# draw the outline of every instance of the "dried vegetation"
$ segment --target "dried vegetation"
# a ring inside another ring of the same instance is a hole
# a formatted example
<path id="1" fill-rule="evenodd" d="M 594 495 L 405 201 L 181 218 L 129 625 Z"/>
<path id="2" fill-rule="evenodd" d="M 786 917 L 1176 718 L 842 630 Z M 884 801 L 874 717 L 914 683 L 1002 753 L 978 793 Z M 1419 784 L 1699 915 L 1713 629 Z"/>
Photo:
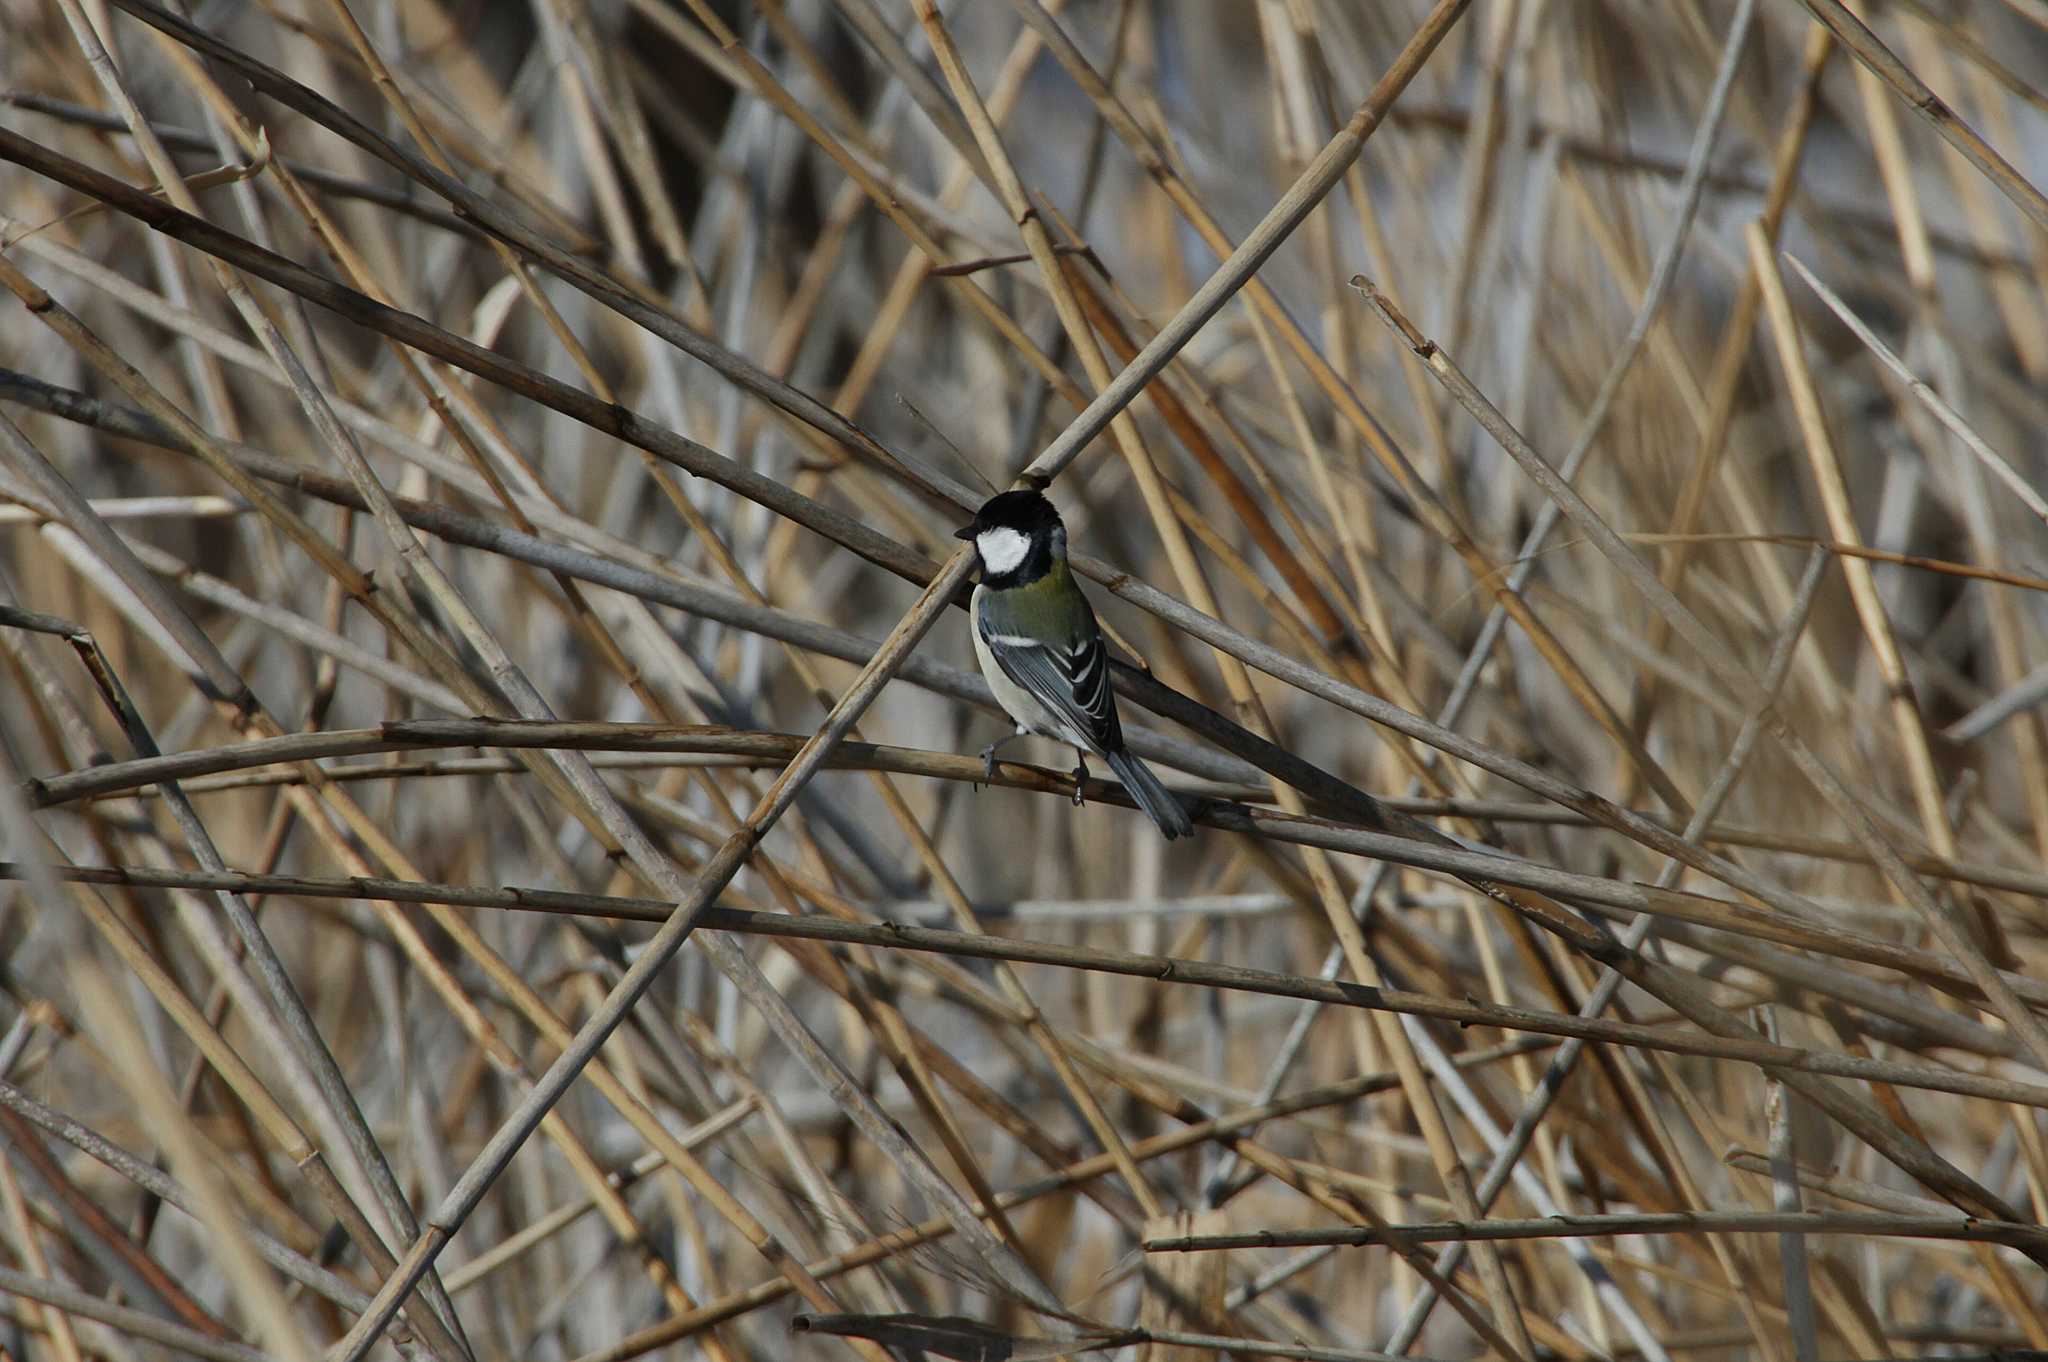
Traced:
<path id="1" fill-rule="evenodd" d="M 0 0 L 0 1123 L 0 1353 L 45 1358 L 1113 1357 L 1878 1358 L 2048 1345 L 2048 983 L 2044 416 L 2048 398 L 2048 16 L 2043 0 L 984 0 Z M 1104 784 L 1075 809 L 1065 753 L 1039 746 L 984 788 L 974 752 L 1000 731 L 956 611 L 968 567 L 948 533 L 981 497 L 1027 472 L 1049 476 L 1125 666 L 1123 712 L 1140 750 L 1202 804 L 1195 838 L 1168 846 Z"/>

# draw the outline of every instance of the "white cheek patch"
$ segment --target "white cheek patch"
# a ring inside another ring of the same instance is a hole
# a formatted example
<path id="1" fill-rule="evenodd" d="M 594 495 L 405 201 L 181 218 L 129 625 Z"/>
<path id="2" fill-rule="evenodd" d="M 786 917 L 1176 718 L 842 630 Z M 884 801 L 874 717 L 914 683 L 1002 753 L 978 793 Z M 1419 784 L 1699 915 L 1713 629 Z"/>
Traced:
<path id="1" fill-rule="evenodd" d="M 1001 576 L 1010 573 L 1023 563 L 1030 550 L 1030 538 L 1022 532 L 1008 528 L 992 528 L 977 534 L 975 543 L 985 568 L 990 575 Z"/>

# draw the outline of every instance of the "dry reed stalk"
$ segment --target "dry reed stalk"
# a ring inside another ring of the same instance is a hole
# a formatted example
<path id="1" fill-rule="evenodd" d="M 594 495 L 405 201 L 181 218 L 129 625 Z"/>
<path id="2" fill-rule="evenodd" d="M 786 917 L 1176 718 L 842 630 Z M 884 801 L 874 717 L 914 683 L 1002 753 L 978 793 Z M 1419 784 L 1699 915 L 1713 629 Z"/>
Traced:
<path id="1" fill-rule="evenodd" d="M 711 1356 L 1825 1357 L 2048 1343 L 2048 983 L 2041 458 L 2048 296 L 2044 7 L 1706 0 L 1651 7 L 1239 0 L 942 6 L 919 0 L 535 0 L 529 5 L 286 0 L 229 14 L 135 0 L 0 0 L 0 281 L 23 307 L 0 344 L 0 929 L 0 1313 L 32 1356 L 636 1357 L 679 1344 Z M 1052 481 L 1111 636 L 1132 747 L 1196 785 L 1198 837 L 1165 849 L 1115 785 L 971 756 L 991 700 L 951 622 L 968 570 L 946 533 L 1017 468 Z M 1344 279 L 1389 280 L 1378 326 Z"/>

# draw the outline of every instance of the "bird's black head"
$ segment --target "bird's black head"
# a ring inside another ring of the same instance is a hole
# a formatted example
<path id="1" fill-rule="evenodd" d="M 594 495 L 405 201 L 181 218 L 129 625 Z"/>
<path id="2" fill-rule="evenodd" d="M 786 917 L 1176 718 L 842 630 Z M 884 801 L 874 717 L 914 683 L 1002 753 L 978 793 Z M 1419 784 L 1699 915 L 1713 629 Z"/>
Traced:
<path id="1" fill-rule="evenodd" d="M 999 494 L 981 505 L 972 522 L 956 531 L 954 537 L 974 542 L 981 565 L 984 584 L 1001 588 L 1028 584 L 1045 575 L 1066 552 L 1066 531 L 1057 509 L 1040 491 L 1030 488 Z"/>

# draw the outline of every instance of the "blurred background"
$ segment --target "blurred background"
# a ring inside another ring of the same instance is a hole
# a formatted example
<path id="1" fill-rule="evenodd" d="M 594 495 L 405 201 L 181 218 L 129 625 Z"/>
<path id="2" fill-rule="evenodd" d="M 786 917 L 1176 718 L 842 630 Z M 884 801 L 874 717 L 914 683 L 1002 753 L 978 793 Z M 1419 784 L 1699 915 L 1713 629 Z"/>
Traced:
<path id="1" fill-rule="evenodd" d="M 317 1356 L 338 1343 L 432 1358 L 1100 1356 L 1866 1358 L 2048 1347 L 2038 1227 L 2048 1197 L 2043 612 L 2048 294 L 2048 9 L 2037 0 L 1382 0 L 519 0 L 0 0 L 0 842 L 0 1350 L 28 1357 Z M 1314 211 L 1051 487 L 1116 648 L 1208 714 L 1121 702 L 1136 747 L 1206 811 L 1193 839 L 1167 844 L 1107 786 L 1070 801 L 1069 751 L 1034 739 L 984 788 L 977 752 L 1005 731 L 949 608 L 760 842 L 733 837 L 913 605 L 980 498 L 1008 485 L 1302 183 Z M 558 1101 L 522 1107 L 694 878 L 730 853 L 738 875 L 696 881 L 727 915 L 685 943 Z M 392 1332 L 349 1331 L 429 1219 L 437 1271 Z M 1285 1241 L 1290 1233 L 1460 1222 L 1395 1249 Z M 1444 859 L 1444 835 L 1504 856 L 1504 878 Z M 532 1133 L 500 1171 L 485 1146 L 502 1127 Z M 1535 464 L 1564 469 L 1583 502 L 1546 493 Z M 1534 1221 L 1612 1216 L 1575 1240 Z M 1273 1235 L 1169 1253 L 1169 1237 Z"/>

